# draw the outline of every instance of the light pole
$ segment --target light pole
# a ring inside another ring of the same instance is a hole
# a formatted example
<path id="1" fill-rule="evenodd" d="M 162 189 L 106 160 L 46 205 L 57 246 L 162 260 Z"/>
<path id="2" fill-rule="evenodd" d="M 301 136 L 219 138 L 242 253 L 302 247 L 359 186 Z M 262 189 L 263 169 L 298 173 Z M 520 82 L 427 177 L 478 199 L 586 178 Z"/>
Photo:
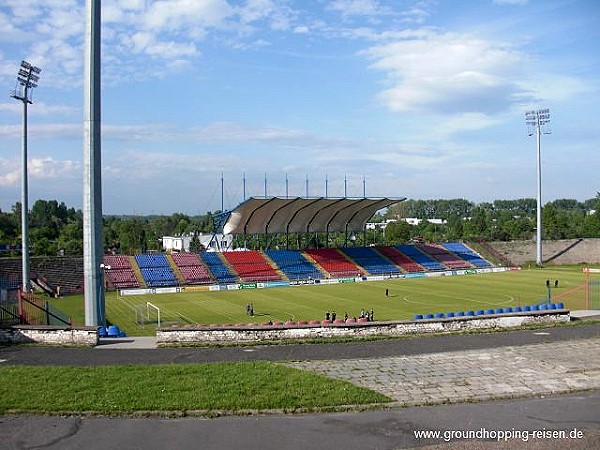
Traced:
<path id="1" fill-rule="evenodd" d="M 535 110 L 526 111 L 525 116 L 529 136 L 536 135 L 537 147 L 537 228 L 536 244 L 537 244 L 536 263 L 540 268 L 542 265 L 542 229 L 541 206 L 541 134 L 550 134 L 550 131 L 547 127 L 550 121 L 550 114 L 549 109 L 541 109 Z"/>
<path id="2" fill-rule="evenodd" d="M 101 4 L 100 0 L 85 0 L 84 64 L 83 135 L 83 245 L 85 326 L 106 326 L 102 268 L 100 266 L 103 260 L 103 238 L 101 156 L 101 61 Z"/>
<path id="3" fill-rule="evenodd" d="M 21 207 L 22 237 L 22 288 L 24 292 L 28 292 L 30 288 L 29 251 L 28 208 L 28 181 L 27 158 L 27 105 L 32 103 L 30 96 L 31 90 L 37 86 L 41 69 L 32 65 L 26 61 L 22 61 L 17 77 L 17 86 L 10 96 L 23 103 L 23 124 L 22 147 Z"/>

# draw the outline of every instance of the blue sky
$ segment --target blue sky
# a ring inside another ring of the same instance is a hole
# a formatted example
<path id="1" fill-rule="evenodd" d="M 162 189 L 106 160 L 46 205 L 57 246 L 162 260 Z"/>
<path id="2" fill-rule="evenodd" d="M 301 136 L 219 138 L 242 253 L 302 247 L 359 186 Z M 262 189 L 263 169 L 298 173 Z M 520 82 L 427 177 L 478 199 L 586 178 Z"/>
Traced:
<path id="1" fill-rule="evenodd" d="M 221 208 L 221 172 L 225 181 L 224 202 L 226 209 L 242 202 L 244 173 L 247 196 L 263 196 L 265 176 L 268 196 L 284 196 L 287 173 L 289 196 L 304 196 L 308 176 L 310 196 L 324 196 L 326 182 L 329 197 L 344 196 L 344 178 L 348 197 L 362 196 L 364 176 L 367 197 L 464 198 L 476 202 L 536 196 L 536 139 L 527 136 L 524 110 L 550 107 L 552 134 L 542 138 L 543 202 L 561 198 L 592 199 L 599 190 L 600 161 L 600 3 L 596 0 L 437 0 L 164 0 L 103 0 L 102 5 L 102 105 L 103 211 L 108 214 L 198 214 Z M 56 199 L 76 208 L 82 208 L 82 92 L 84 0 L 1 0 L 0 5 L 0 80 L 7 95 L 0 99 L 0 209 L 7 212 L 20 198 L 21 119 L 22 104 L 9 96 L 22 58 L 43 69 L 29 109 L 29 177 L 30 205 L 38 199 Z"/>

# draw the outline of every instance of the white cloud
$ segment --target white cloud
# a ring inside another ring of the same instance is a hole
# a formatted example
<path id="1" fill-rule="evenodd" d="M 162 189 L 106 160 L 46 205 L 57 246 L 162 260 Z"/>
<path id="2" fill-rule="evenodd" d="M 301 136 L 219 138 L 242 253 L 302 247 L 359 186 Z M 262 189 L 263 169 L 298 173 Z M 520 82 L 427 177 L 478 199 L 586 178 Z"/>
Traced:
<path id="1" fill-rule="evenodd" d="M 164 1 L 152 2 L 144 15 L 143 22 L 146 30 L 152 30 L 157 33 L 162 30 L 173 31 L 181 31 L 187 29 L 193 29 L 197 27 L 218 26 L 222 24 L 225 19 L 231 15 L 232 9 L 226 1 L 222 0 L 176 0 Z"/>
<path id="2" fill-rule="evenodd" d="M 75 175 L 79 176 L 81 172 L 81 165 L 79 161 L 65 160 L 57 160 L 49 156 L 42 158 L 34 158 L 29 161 L 28 168 L 29 176 L 33 179 L 37 179 L 42 180 L 46 179 L 65 178 L 71 177 Z"/>
<path id="3" fill-rule="evenodd" d="M 361 16 L 370 16 L 382 14 L 382 7 L 377 0 L 335 0 L 328 5 L 328 9 L 339 12 L 346 16 L 360 15 Z"/>
<path id="4" fill-rule="evenodd" d="M 521 53 L 507 45 L 463 34 L 449 33 L 442 34 L 431 31 L 421 36 L 388 43 L 372 47 L 363 53 L 373 60 L 371 68 L 386 72 L 389 86 L 381 92 L 380 98 L 389 109 L 402 112 L 413 111 L 427 112 L 458 113 L 480 112 L 491 114 L 506 110 L 514 96 L 521 94 L 521 90 L 512 80 L 519 75 L 523 58 Z"/>
<path id="5" fill-rule="evenodd" d="M 28 176 L 31 181 L 64 178 L 68 178 L 79 177 L 81 173 L 81 166 L 80 162 L 71 160 L 58 160 L 49 156 L 38 158 L 31 158 L 28 162 Z M 21 178 L 21 161 L 17 159 L 0 158 L 0 186 L 14 186 Z"/>
<path id="6" fill-rule="evenodd" d="M 70 116 L 80 111 L 79 108 L 65 105 L 50 105 L 43 102 L 36 102 L 34 107 L 28 108 L 28 115 L 38 115 L 42 116 L 53 115 L 51 116 L 61 115 Z M 23 108 L 22 103 L 17 101 L 10 103 L 0 103 L 0 111 L 7 111 L 16 114 L 22 114 Z"/>

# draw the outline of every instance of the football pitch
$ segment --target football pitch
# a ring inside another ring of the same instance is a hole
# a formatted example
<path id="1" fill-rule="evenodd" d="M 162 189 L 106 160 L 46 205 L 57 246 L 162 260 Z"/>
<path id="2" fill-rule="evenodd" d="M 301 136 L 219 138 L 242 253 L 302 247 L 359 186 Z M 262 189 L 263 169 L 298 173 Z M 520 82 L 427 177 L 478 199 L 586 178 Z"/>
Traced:
<path id="1" fill-rule="evenodd" d="M 545 281 L 550 280 L 550 294 L 553 300 L 557 298 L 569 309 L 585 309 L 585 292 L 581 290 L 560 298 L 586 282 L 580 266 L 568 266 L 494 273 L 444 277 L 393 279 L 382 281 L 319 285 L 312 285 L 259 289 L 246 289 L 222 291 L 202 291 L 147 295 L 121 296 L 116 292 L 108 292 L 106 296 L 106 313 L 108 323 L 117 325 L 129 335 L 155 335 L 159 309 L 161 326 L 181 324 L 243 324 L 273 322 L 324 320 L 326 312 L 336 312 L 337 318 L 350 317 L 359 317 L 361 310 L 373 311 L 375 320 L 408 320 L 419 314 L 452 312 L 534 304 L 544 301 L 549 294 Z M 84 324 L 83 296 L 75 296 L 53 301 L 54 305 L 71 315 L 75 324 Z M 247 315 L 246 308 L 251 303 L 255 315 Z M 558 288 L 553 286 L 558 279 Z"/>

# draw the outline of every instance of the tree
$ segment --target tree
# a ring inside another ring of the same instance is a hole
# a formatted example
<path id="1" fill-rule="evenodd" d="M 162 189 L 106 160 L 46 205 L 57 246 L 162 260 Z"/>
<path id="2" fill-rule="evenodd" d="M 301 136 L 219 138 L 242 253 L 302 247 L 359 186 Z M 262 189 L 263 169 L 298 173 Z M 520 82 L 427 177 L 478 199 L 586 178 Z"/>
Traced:
<path id="1" fill-rule="evenodd" d="M 399 220 L 401 221 L 389 222 L 385 228 L 385 244 L 401 244 L 409 241 L 411 237 L 413 230 L 412 226 L 403 220 Z"/>
<path id="2" fill-rule="evenodd" d="M 189 251 L 193 253 L 199 253 L 205 250 L 205 249 L 200 240 L 197 232 L 194 232 L 194 233 L 190 242 L 190 244 Z"/>

